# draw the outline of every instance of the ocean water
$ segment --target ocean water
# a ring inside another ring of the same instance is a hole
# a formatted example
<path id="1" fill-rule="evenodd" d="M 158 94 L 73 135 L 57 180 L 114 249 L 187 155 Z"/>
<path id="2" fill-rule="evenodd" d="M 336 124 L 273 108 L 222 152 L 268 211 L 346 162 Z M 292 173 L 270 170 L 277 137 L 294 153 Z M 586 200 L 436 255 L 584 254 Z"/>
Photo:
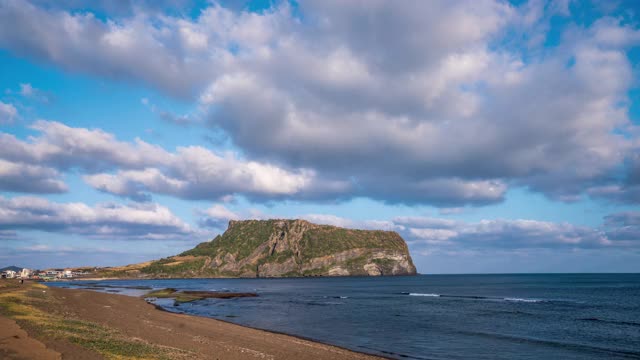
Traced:
<path id="1" fill-rule="evenodd" d="M 170 311 L 215 318 L 243 325 L 295 335 L 355 350 L 399 359 L 640 359 L 640 274 L 519 274 L 515 275 L 424 275 L 412 277 L 350 278 L 138 280 L 48 283 L 53 286 L 72 287 L 91 287 L 99 291 L 119 292 L 135 296 L 142 295 L 146 291 L 130 287 L 173 288 L 185 290 L 201 290 L 257 292 L 258 298 L 210 299 L 175 306 L 171 300 L 159 299 L 157 303 Z"/>

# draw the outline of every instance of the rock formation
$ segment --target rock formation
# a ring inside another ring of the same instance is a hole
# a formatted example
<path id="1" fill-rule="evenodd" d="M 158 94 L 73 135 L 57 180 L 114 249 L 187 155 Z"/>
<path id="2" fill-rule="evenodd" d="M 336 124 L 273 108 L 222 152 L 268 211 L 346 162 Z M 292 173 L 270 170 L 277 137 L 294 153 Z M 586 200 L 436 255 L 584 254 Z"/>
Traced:
<path id="1" fill-rule="evenodd" d="M 148 263 L 118 269 L 111 275 L 116 276 L 156 277 L 288 277 L 311 276 L 364 276 L 415 275 L 416 270 L 405 242 L 396 232 L 373 230 L 354 230 L 325 225 L 317 225 L 304 220 L 247 220 L 245 221 L 230 221 L 227 231 L 209 242 L 205 242 L 179 255 Z"/>

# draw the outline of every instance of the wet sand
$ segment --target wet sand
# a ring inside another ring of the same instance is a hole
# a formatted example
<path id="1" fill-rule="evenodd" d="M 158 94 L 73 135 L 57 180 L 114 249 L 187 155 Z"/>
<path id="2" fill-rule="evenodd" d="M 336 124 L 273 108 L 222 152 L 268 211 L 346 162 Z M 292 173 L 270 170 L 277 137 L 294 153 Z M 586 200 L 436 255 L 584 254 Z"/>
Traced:
<path id="1" fill-rule="evenodd" d="M 245 327 L 213 319 L 170 313 L 156 309 L 154 305 L 146 303 L 143 299 L 121 295 L 101 293 L 91 291 L 56 288 L 49 288 L 46 295 L 55 298 L 55 309 L 48 310 L 116 329 L 127 336 L 148 343 L 187 351 L 201 359 L 325 359 L 329 360 L 356 359 L 381 359 L 376 357 L 295 337 Z M 58 342 L 40 341 L 30 338 L 9 319 L 1 317 L 0 328 L 4 330 L 0 335 L 0 357 L 10 359 L 60 359 L 71 359 L 102 358 L 97 354 L 89 354 L 85 349 L 78 346 L 66 346 Z M 22 352 L 17 354 L 15 350 L 20 348 L 41 351 L 37 353 Z M 11 340 L 16 333 L 21 338 Z"/>

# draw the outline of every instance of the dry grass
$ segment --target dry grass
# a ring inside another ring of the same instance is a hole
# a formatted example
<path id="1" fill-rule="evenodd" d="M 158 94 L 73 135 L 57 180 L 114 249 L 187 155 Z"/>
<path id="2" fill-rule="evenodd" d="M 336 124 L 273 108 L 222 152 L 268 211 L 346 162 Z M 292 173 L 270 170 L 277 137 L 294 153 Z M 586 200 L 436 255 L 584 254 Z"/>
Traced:
<path id="1" fill-rule="evenodd" d="M 75 318 L 67 313 L 61 314 L 56 312 L 56 300 L 47 295 L 47 287 L 34 283 L 26 283 L 21 286 L 0 282 L 0 314 L 15 320 L 22 327 L 29 330 L 30 334 L 39 339 L 61 340 L 70 342 L 99 353 L 108 359 L 132 359 L 190 359 L 195 355 L 180 349 L 165 347 L 148 343 L 139 339 L 133 339 L 115 329 Z"/>
<path id="2" fill-rule="evenodd" d="M 138 270 L 153 263 L 153 261 L 147 261 L 149 262 L 145 262 L 136 264 L 132 264 L 123 266 L 115 267 L 111 267 L 107 268 L 108 270 L 113 271 L 123 271 Z"/>

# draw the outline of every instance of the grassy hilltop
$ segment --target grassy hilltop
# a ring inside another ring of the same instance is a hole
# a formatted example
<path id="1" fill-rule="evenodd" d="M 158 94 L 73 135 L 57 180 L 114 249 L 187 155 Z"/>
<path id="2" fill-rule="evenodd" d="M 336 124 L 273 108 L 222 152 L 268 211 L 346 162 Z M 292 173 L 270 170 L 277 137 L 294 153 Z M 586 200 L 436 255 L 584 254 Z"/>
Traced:
<path id="1" fill-rule="evenodd" d="M 149 262 L 124 267 L 103 269 L 99 275 L 117 277 L 284 277 L 305 276 L 414 275 L 416 271 L 405 242 L 396 232 L 375 230 L 354 230 L 325 225 L 316 225 L 304 220 L 247 220 L 245 221 L 231 221 L 226 232 L 211 241 L 202 243 L 192 249 L 175 256 Z"/>

